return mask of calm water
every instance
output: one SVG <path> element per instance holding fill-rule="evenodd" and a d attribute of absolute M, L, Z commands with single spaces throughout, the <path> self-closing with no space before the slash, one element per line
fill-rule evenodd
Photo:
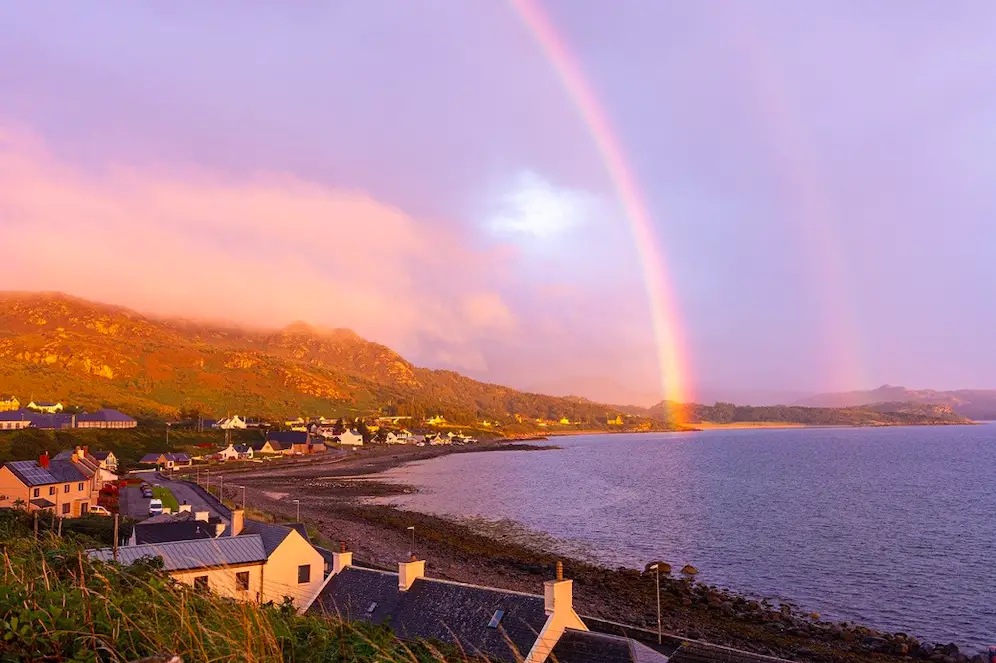
<path fill-rule="evenodd" d="M 818 610 L 827 618 L 849 620 L 978 649 L 996 643 L 996 424 L 963 427 L 712 431 L 694 434 L 589 436 L 555 439 L 562 450 L 460 454 L 398 468 L 387 476 L 421 488 L 419 493 L 391 500 L 404 508 L 442 515 L 508 519 L 563 540 L 586 544 L 603 563 L 642 568 L 647 561 L 661 559 L 678 568 L 688 561 L 699 568 L 702 580 L 756 596 L 788 601 L 807 610 Z"/>

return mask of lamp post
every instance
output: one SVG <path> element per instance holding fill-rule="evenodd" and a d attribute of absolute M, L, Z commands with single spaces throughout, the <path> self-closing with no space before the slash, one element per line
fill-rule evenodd
<path fill-rule="evenodd" d="M 410 555 L 413 556 L 415 555 L 415 526 L 407 526 L 407 530 L 411 531 L 411 548 Z"/>
<path fill-rule="evenodd" d="M 292 501 L 295 503 L 296 507 L 297 518 L 296 520 L 297 522 L 301 522 L 300 517 L 300 499 L 296 499 Z"/>
<path fill-rule="evenodd" d="M 246 508 L 246 485 L 241 485 L 243 501 L 242 507 L 244 512 Z"/>
<path fill-rule="evenodd" d="M 648 568 L 655 571 L 656 581 L 657 605 L 657 617 L 658 639 L 658 645 L 662 644 L 662 630 L 661 613 L 660 590 L 660 585 L 659 581 L 660 573 L 659 564 L 655 563 Z"/>

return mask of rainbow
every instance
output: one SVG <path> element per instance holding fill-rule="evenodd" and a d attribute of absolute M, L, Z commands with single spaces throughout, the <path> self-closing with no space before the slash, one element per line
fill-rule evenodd
<path fill-rule="evenodd" d="M 663 399 L 674 405 L 692 401 L 684 378 L 688 375 L 684 359 L 687 355 L 683 348 L 676 324 L 678 316 L 673 300 L 664 258 L 655 239 L 653 226 L 633 173 L 627 164 L 622 147 L 614 132 L 605 112 L 563 39 L 559 36 L 550 21 L 533 0 L 510 0 L 512 7 L 547 57 L 579 114 L 602 158 L 617 195 L 623 206 L 633 237 L 641 265 L 643 280 L 646 286 Z M 681 408 L 670 407 L 670 420 L 681 423 Z"/>

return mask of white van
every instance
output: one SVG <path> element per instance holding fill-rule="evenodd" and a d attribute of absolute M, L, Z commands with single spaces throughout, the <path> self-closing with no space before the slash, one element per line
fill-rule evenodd
<path fill-rule="evenodd" d="M 158 515 L 163 513 L 163 504 L 161 499 L 157 498 L 150 499 L 149 508 L 149 515 L 152 516 Z"/>

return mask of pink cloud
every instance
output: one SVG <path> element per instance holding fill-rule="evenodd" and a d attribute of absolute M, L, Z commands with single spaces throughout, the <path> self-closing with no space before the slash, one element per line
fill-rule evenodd
<path fill-rule="evenodd" d="M 158 314 L 223 319 L 272 328 L 300 319 L 319 325 L 345 326 L 407 354 L 483 370 L 486 362 L 476 347 L 480 339 L 496 340 L 516 333 L 517 319 L 495 288 L 504 257 L 472 248 L 438 224 L 418 220 L 361 192 L 336 190 L 283 173 L 262 173 L 247 179 L 234 179 L 188 167 L 140 168 L 108 163 L 98 170 L 84 170 L 57 159 L 35 135 L 0 125 L 0 222 L 9 251 L 1 268 L 0 289 L 57 290 Z"/>

